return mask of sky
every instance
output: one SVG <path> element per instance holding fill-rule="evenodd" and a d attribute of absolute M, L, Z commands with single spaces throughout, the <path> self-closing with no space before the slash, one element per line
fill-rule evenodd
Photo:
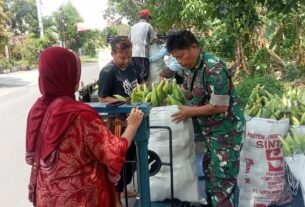
<path fill-rule="evenodd" d="M 41 4 L 42 15 L 44 16 L 52 14 L 52 12 L 57 11 L 60 5 L 69 1 L 73 4 L 80 14 L 84 20 L 84 23 L 89 26 L 87 27 L 100 28 L 105 27 L 106 23 L 103 18 L 103 12 L 107 7 L 107 0 L 40 0 L 42 5 Z"/>

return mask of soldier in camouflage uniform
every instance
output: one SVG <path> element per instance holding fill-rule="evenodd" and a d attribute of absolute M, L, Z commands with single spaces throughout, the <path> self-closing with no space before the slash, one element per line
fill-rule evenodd
<path fill-rule="evenodd" d="M 179 111 L 172 115 L 173 121 L 179 122 L 192 117 L 198 117 L 200 121 L 204 135 L 206 147 L 204 153 L 203 164 L 204 172 L 206 176 L 206 186 L 207 199 L 209 206 L 226 207 L 230 207 L 237 206 L 238 199 L 237 192 L 237 177 L 239 170 L 240 162 L 240 152 L 243 140 L 245 120 L 240 108 L 237 103 L 237 99 L 232 82 L 230 74 L 225 64 L 218 58 L 200 50 L 197 40 L 191 32 L 185 30 L 171 34 L 168 38 L 166 46 L 168 50 L 178 61 L 183 66 L 187 69 L 188 76 L 184 87 L 189 92 L 191 99 L 191 106 L 181 106 Z"/>

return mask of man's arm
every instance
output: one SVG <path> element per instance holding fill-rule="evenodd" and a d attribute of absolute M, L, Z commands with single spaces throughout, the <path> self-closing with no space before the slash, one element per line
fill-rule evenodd
<path fill-rule="evenodd" d="M 149 61 L 151 62 L 155 62 L 159 60 L 164 57 L 167 53 L 167 51 L 165 47 L 162 47 L 157 53 L 149 57 Z"/>
<path fill-rule="evenodd" d="M 189 108 L 191 108 L 189 112 L 190 113 L 190 117 L 197 116 L 208 116 L 216 114 L 223 113 L 228 111 L 228 106 L 219 106 L 208 104 L 200 106 L 193 106 Z"/>
<path fill-rule="evenodd" d="M 210 116 L 216 114 L 227 112 L 229 108 L 230 100 L 230 81 L 229 77 L 227 73 L 224 69 L 220 68 L 218 68 L 216 72 L 210 77 L 214 80 L 210 82 L 210 88 L 213 90 L 211 96 L 210 101 L 208 104 L 201 106 L 182 106 L 179 108 L 180 110 L 172 115 L 173 119 L 173 121 L 178 122 L 182 121 L 191 117 L 198 116 Z"/>
<path fill-rule="evenodd" d="M 209 116 L 215 114 L 223 113 L 227 111 L 228 111 L 228 106 L 216 106 L 209 104 L 205 104 L 207 105 L 199 106 L 181 106 L 179 107 L 179 111 L 173 114 L 172 117 L 173 117 L 172 121 L 177 122 L 183 121 L 189 118 L 199 116 Z"/>
<path fill-rule="evenodd" d="M 99 102 L 104 102 L 104 103 L 117 101 L 119 100 L 113 97 L 109 96 L 107 97 L 103 97 L 105 98 L 99 97 L 98 98 Z"/>
<path fill-rule="evenodd" d="M 168 66 L 170 69 L 176 72 L 178 72 L 184 69 L 183 68 L 177 61 L 176 58 L 172 57 L 168 57 L 171 58 L 170 62 Z"/>

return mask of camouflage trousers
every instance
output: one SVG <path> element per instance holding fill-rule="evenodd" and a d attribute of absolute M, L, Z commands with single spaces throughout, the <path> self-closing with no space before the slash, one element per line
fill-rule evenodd
<path fill-rule="evenodd" d="M 234 207 L 238 206 L 237 181 L 237 176 L 239 171 L 240 163 L 240 152 L 244 136 L 243 131 L 243 126 L 239 125 L 238 127 L 234 126 L 229 126 L 233 123 L 223 123 L 222 125 L 216 128 L 203 128 L 203 132 L 205 137 L 205 143 L 204 157 L 202 162 L 206 180 L 206 185 L 207 199 L 210 206 L 217 207 Z"/>

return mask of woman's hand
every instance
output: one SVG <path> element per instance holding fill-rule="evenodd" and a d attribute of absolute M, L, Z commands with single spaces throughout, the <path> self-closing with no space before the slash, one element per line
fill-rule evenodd
<path fill-rule="evenodd" d="M 133 108 L 130 113 L 126 120 L 127 120 L 127 126 L 128 126 L 134 129 L 135 130 L 137 130 L 141 123 L 144 116 L 144 113 L 138 108 Z"/>
<path fill-rule="evenodd" d="M 143 119 L 144 115 L 144 113 L 138 108 L 133 108 L 130 113 L 126 120 L 127 122 L 127 126 L 123 134 L 122 133 L 122 137 L 126 138 L 128 142 L 128 146 L 130 146 L 130 144 L 132 141 Z"/>

